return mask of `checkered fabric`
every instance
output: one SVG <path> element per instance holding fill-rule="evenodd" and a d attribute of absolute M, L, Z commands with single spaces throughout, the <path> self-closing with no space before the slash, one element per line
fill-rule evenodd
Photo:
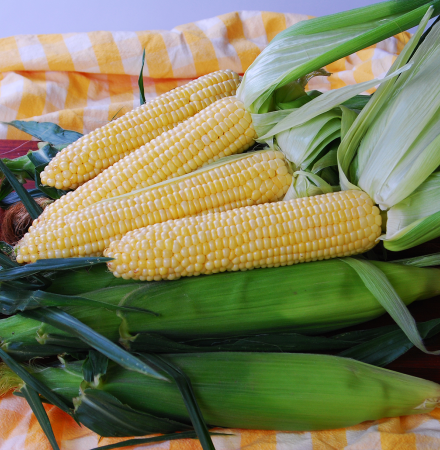
<path fill-rule="evenodd" d="M 227 436 L 213 436 L 213 442 L 216 450 L 393 450 L 436 450 L 440 448 L 440 407 L 429 414 L 418 415 L 365 422 L 359 425 L 344 429 L 309 432 L 288 432 L 223 429 L 216 431 L 231 434 Z M 51 450 L 51 447 L 25 400 L 9 394 L 0 399 L 0 450 Z M 56 438 L 61 450 L 86 450 L 116 443 L 126 439 L 116 438 L 101 438 L 84 427 L 79 427 L 72 418 L 54 406 L 45 406 L 49 418 L 52 424 Z M 196 440 L 185 439 L 154 444 L 126 447 L 133 450 L 201 450 L 201 444 Z"/>
<path fill-rule="evenodd" d="M 112 32 L 99 32 L 41 35 L 22 35 L 0 39 L 0 121 L 21 120 L 25 119 L 54 122 L 65 128 L 85 133 L 105 124 L 116 115 L 120 115 L 139 105 L 138 77 L 140 72 L 142 50 L 146 49 L 146 62 L 144 70 L 145 95 L 148 100 L 190 80 L 219 69 L 231 69 L 242 74 L 271 39 L 284 28 L 309 17 L 302 15 L 252 11 L 242 11 L 228 14 L 180 26 L 170 31 Z M 310 84 L 311 89 L 327 90 L 383 76 L 400 50 L 409 38 L 408 32 L 402 34 L 329 65 L 326 70 L 334 73 L 331 78 L 317 77 Z M 28 135 L 13 128 L 0 124 L 0 139 L 29 139 Z"/>
<path fill-rule="evenodd" d="M 215 70 L 228 68 L 242 74 L 271 39 L 285 28 L 308 17 L 303 15 L 245 11 L 233 13 L 177 27 L 171 31 L 139 32 L 101 32 L 11 37 L 0 40 L 0 117 L 2 121 L 29 119 L 55 122 L 63 127 L 86 133 L 108 122 L 116 114 L 122 114 L 140 104 L 137 80 L 141 65 L 142 49 L 146 48 L 146 63 L 144 77 L 146 97 L 152 98 L 190 80 Z M 216 450 L 380 450 L 432 450 L 440 448 L 440 408 L 430 414 L 380 420 L 345 429 L 315 432 L 287 433 L 271 431 L 227 430 L 232 436 L 213 438 Z M 383 76 L 410 37 L 407 33 L 403 33 L 327 66 L 327 70 L 334 74 L 329 78 L 317 77 L 310 82 L 309 89 L 329 90 Z M 49 450 L 50 446 L 24 399 L 7 394 L 0 399 L 0 450 Z M 61 450 L 84 450 L 113 443 L 121 439 L 100 438 L 86 428 L 79 426 L 68 416 L 53 406 L 45 406 Z M 140 445 L 129 448 L 156 450 L 185 450 L 202 449 L 197 440 L 180 440 L 153 445 Z M 0 138 L 17 139 L 29 139 L 28 135 L 0 124 Z"/>

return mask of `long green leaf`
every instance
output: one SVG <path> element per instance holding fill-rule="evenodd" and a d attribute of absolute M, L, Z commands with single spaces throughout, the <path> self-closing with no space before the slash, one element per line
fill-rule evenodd
<path fill-rule="evenodd" d="M 70 408 L 65 404 L 61 397 L 51 390 L 43 383 L 34 377 L 21 365 L 16 362 L 10 355 L 0 348 L 0 356 L 5 364 L 17 375 L 30 387 L 43 396 L 51 403 L 59 408 L 63 411 L 72 416 L 72 412 Z"/>
<path fill-rule="evenodd" d="M 83 391 L 79 397 L 74 400 L 75 406 L 75 412 L 80 422 L 85 426 L 91 429 L 96 433 L 102 436 L 110 436 L 114 437 L 143 435 L 153 433 L 170 433 L 178 431 L 184 431 L 192 428 L 186 424 L 182 423 L 165 418 L 158 417 L 148 413 L 136 410 L 127 405 L 122 404 L 116 397 L 107 392 L 94 389 L 88 388 Z"/>
<path fill-rule="evenodd" d="M 202 338 L 188 341 L 174 340 L 157 334 L 149 333 L 139 333 L 134 341 L 130 343 L 130 350 L 135 351 L 145 351 L 146 348 L 153 353 L 188 353 L 225 351 L 234 352 L 322 352 L 339 350 L 349 348 L 362 342 L 362 335 L 358 336 L 353 340 L 337 337 L 309 336 L 303 335 L 296 333 L 282 333 L 247 335 L 237 336 L 228 339 L 208 338 Z"/>
<path fill-rule="evenodd" d="M 400 328 L 389 332 L 372 340 L 350 348 L 341 352 L 338 356 L 347 357 L 370 364 L 382 367 L 386 366 L 409 350 L 414 345 Z M 440 332 L 440 318 L 416 325 L 422 338 L 429 338 Z"/>
<path fill-rule="evenodd" d="M 141 357 L 159 367 L 175 380 L 176 383 L 184 402 L 195 430 L 202 446 L 203 450 L 215 450 L 208 429 L 197 401 L 189 378 L 182 370 L 170 361 L 162 358 L 160 356 L 148 354 L 145 354 Z"/>
<path fill-rule="evenodd" d="M 16 178 L 4 163 L 0 159 L 0 168 L 3 173 L 11 185 L 17 193 L 22 201 L 25 207 L 32 219 L 37 219 L 43 210 L 36 202 L 23 186 Z"/>
<path fill-rule="evenodd" d="M 69 130 L 65 130 L 53 123 L 49 122 L 21 121 L 16 120 L 9 122 L 1 122 L 5 124 L 12 126 L 33 136 L 42 141 L 45 141 L 57 146 L 70 144 L 80 138 L 83 134 Z"/>
<path fill-rule="evenodd" d="M 370 330 L 358 330 L 354 332 L 346 332 L 332 336 L 308 336 L 296 333 L 274 333 L 238 335 L 228 338 L 214 338 L 201 336 L 194 339 L 184 339 L 170 338 L 154 333 L 139 333 L 134 340 L 122 340 L 124 346 L 132 352 L 147 351 L 157 354 L 172 353 L 207 353 L 224 351 L 231 352 L 264 352 L 269 353 L 280 352 L 284 353 L 289 352 L 321 353 L 345 350 L 399 329 L 397 325 L 393 325 Z M 56 334 L 51 330 L 47 331 L 40 327 L 38 331 L 38 341 L 41 345 L 37 344 L 33 335 L 25 336 L 21 333 L 20 328 L 15 328 L 15 335 L 22 335 L 22 342 L 10 343 L 7 339 L 4 348 L 10 354 L 21 360 L 40 356 L 53 355 L 66 352 L 70 353 L 74 349 L 83 351 L 90 348 L 77 338 Z"/>
<path fill-rule="evenodd" d="M 365 285 L 395 321 L 414 345 L 425 353 L 440 355 L 440 350 L 431 352 L 427 350 L 421 338 L 414 320 L 410 313 L 385 275 L 379 268 L 364 260 L 352 258 L 342 258 L 342 260 L 355 270 Z"/>
<path fill-rule="evenodd" d="M 149 376 L 163 380 L 168 380 L 164 376 L 160 374 L 153 368 L 144 363 L 137 358 L 81 322 L 65 312 L 49 308 L 22 312 L 19 315 L 47 323 L 60 329 L 80 339 L 112 360 L 129 370 L 133 370 L 143 374 Z"/>
<path fill-rule="evenodd" d="M 0 271 L 0 281 L 11 281 L 37 274 L 51 273 L 55 271 L 60 271 L 69 270 L 86 267 L 90 267 L 97 264 L 101 264 L 111 260 L 111 258 L 101 257 L 86 257 L 82 258 L 66 258 L 39 260 L 37 262 L 18 267 Z"/>
<path fill-rule="evenodd" d="M 54 450 L 59 450 L 59 447 L 57 443 L 54 435 L 53 430 L 46 412 L 43 406 L 40 398 L 37 392 L 29 386 L 26 385 L 21 388 L 21 393 L 23 394 L 32 410 L 51 445 Z"/>
<path fill-rule="evenodd" d="M 145 49 L 144 47 L 142 58 L 142 63 L 140 72 L 138 80 L 138 84 L 140 92 L 140 104 L 142 105 L 146 103 L 145 93 L 144 91 L 143 72 L 145 61 Z"/>
<path fill-rule="evenodd" d="M 117 443 L 104 446 L 96 447 L 90 450 L 110 450 L 118 448 L 122 448 L 130 446 L 136 446 L 146 444 L 150 444 L 173 440 L 184 439 L 193 439 L 198 437 L 194 431 L 188 431 L 186 432 L 181 432 L 177 433 L 165 434 L 160 436 L 156 436 L 149 438 L 143 438 L 129 439 L 122 442 Z M 216 433 L 213 435 L 218 435 L 221 433 Z"/>
<path fill-rule="evenodd" d="M 139 307 L 121 306 L 77 296 L 73 296 L 56 294 L 39 290 L 33 291 L 11 288 L 13 289 L 3 288 L 0 291 L 0 300 L 1 312 L 6 315 L 11 315 L 21 311 L 31 310 L 37 308 L 54 306 L 55 307 L 82 306 L 97 308 L 105 308 L 114 311 L 120 311 L 144 313 L 155 315 L 155 313 Z"/>
<path fill-rule="evenodd" d="M 391 261 L 392 263 L 396 263 L 418 267 L 423 267 L 436 266 L 440 265 L 440 253 L 433 254 L 416 257 L 403 259 Z"/>
<path fill-rule="evenodd" d="M 41 345 L 36 342 L 34 344 L 24 343 L 15 343 L 7 344 L 6 347 L 7 353 L 12 356 L 15 360 L 25 362 L 35 358 L 53 357 L 64 353 L 70 353 L 74 352 L 78 354 L 82 352 L 84 353 L 82 357 L 85 357 L 89 348 L 79 349 L 77 344 L 74 348 L 61 345 L 60 346 L 50 345 Z M 78 344 L 82 344 L 80 340 Z"/>

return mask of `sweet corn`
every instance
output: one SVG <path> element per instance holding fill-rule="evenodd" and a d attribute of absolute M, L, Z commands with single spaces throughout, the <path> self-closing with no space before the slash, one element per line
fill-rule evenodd
<path fill-rule="evenodd" d="M 83 256 L 89 255 L 100 256 L 105 248 L 116 239 L 120 239 L 124 233 L 143 227 L 170 220 L 203 213 L 227 211 L 234 208 L 280 200 L 284 197 L 292 181 L 292 176 L 289 165 L 280 151 L 266 150 L 242 155 L 236 155 L 179 178 L 175 178 L 131 194 L 100 202 L 82 210 L 67 215 L 64 220 L 50 221 L 45 225 L 35 228 L 18 245 L 17 262 L 33 262 L 38 259 Z"/>
<path fill-rule="evenodd" d="M 47 207 L 30 229 L 40 225 L 49 219 L 60 219 L 72 212 L 80 210 L 101 200 L 111 198 L 153 185 L 168 179 L 184 175 L 226 156 L 243 152 L 251 146 L 256 136 L 251 117 L 245 110 L 242 103 L 234 97 L 227 97 L 217 101 L 169 131 L 165 132 L 149 143 L 141 147 L 76 190 L 67 194 Z"/>
<path fill-rule="evenodd" d="M 200 217 L 188 217 L 139 229 L 128 233 L 119 241 L 113 241 L 103 254 L 114 259 L 107 264 L 115 276 L 144 280 L 176 279 L 184 276 L 282 266 L 305 262 L 353 255 L 364 252 L 373 247 L 381 234 L 381 218 L 379 210 L 368 195 L 361 191 L 353 190 L 268 204 L 246 207 Z M 167 246 L 166 242 L 172 242 L 172 246 Z"/>
<path fill-rule="evenodd" d="M 440 404 L 440 384 L 366 364 L 347 358 L 325 355 L 278 353 L 246 353 L 218 352 L 162 356 L 164 360 L 178 367 L 188 376 L 206 422 L 213 426 L 253 429 L 284 430 L 289 431 L 333 429 L 355 425 L 364 421 L 384 418 L 427 413 Z M 176 384 L 152 378 L 114 364 L 108 366 L 105 376 L 99 377 L 99 382 L 83 383 L 82 361 L 64 362 L 59 367 L 27 368 L 33 376 L 70 403 L 74 403 L 76 415 L 84 425 L 104 436 L 143 434 L 150 432 L 164 433 L 162 422 L 152 427 L 148 416 L 138 417 L 144 413 L 178 422 L 176 431 L 185 429 L 190 421 L 186 407 Z M 20 388 L 24 384 L 8 374 L 7 368 L 0 368 L 10 387 Z M 143 423 L 144 427 L 133 431 L 133 419 L 139 427 Z M 107 414 L 96 414 L 104 409 Z"/>
<path fill-rule="evenodd" d="M 41 174 L 41 180 L 44 185 L 54 186 L 59 189 L 74 189 L 91 179 L 116 162 L 155 138 L 164 132 L 173 128 L 179 123 L 184 121 L 217 100 L 224 97 L 234 95 L 240 81 L 237 74 L 229 70 L 221 70 L 216 72 L 203 76 L 185 85 L 163 94 L 104 126 L 89 133 L 67 147 L 56 155 Z"/>

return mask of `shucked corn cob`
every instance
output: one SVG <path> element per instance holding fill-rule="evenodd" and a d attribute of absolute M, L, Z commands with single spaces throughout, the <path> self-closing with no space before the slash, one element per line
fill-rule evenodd
<path fill-rule="evenodd" d="M 222 70 L 203 76 L 185 85 L 163 94 L 119 118 L 88 134 L 68 146 L 53 159 L 41 174 L 41 183 L 61 189 L 73 189 L 93 178 L 107 168 L 136 149 L 151 141 L 165 131 L 169 130 L 217 100 L 224 97 L 234 95 L 239 84 L 239 75 L 229 70 Z"/>
<path fill-rule="evenodd" d="M 163 133 L 152 141 L 141 147 L 76 190 L 67 194 L 47 207 L 29 230 L 49 220 L 60 219 L 72 212 L 80 210 L 101 200 L 125 194 L 134 190 L 144 188 L 168 179 L 186 174 L 225 156 L 242 152 L 251 146 L 256 136 L 251 117 L 245 110 L 242 103 L 234 97 L 227 97 L 217 101 L 169 131 Z"/>
<path fill-rule="evenodd" d="M 381 218 L 379 210 L 365 192 L 353 190 L 287 201 L 240 208 L 229 211 L 165 222 L 127 233 L 121 240 L 112 242 L 104 255 L 115 259 L 107 264 L 116 277 L 146 280 L 174 279 L 185 276 L 268 267 L 276 267 L 298 263 L 352 255 L 364 252 L 374 246 L 381 233 Z"/>
<path fill-rule="evenodd" d="M 120 239 L 126 232 L 165 221 L 202 213 L 226 211 L 238 207 L 280 200 L 284 197 L 292 181 L 289 165 L 280 151 L 265 150 L 258 152 L 235 156 L 179 178 L 172 179 L 137 192 L 94 204 L 80 211 L 67 215 L 64 220 L 52 221 L 31 231 L 20 243 L 17 256 L 17 262 L 33 262 L 38 259 L 92 255 L 98 256 L 116 239 Z"/>

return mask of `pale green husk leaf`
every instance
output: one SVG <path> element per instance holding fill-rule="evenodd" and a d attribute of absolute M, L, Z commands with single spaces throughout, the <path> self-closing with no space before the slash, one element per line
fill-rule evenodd
<path fill-rule="evenodd" d="M 348 257 L 341 259 L 356 271 L 365 285 L 405 333 L 409 340 L 418 348 L 424 352 L 429 354 L 440 355 L 440 350 L 431 352 L 427 350 L 421 338 L 415 321 L 405 305 L 384 273 L 377 267 L 367 261 Z"/>
<path fill-rule="evenodd" d="M 294 179 L 283 200 L 286 201 L 298 198 L 309 197 L 311 196 L 325 194 L 334 192 L 333 187 L 320 177 L 317 175 L 310 172 L 302 171 L 298 171 L 294 173 Z"/>
<path fill-rule="evenodd" d="M 311 163 L 329 143 L 340 136 L 341 120 L 341 110 L 331 110 L 316 117 L 298 127 L 289 129 L 276 135 L 276 140 L 277 144 L 288 160 L 294 163 L 296 168 L 306 169 Z"/>
<path fill-rule="evenodd" d="M 350 177 L 350 164 L 357 166 L 352 162 L 356 155 L 359 145 L 369 128 L 374 122 L 382 109 L 392 94 L 395 82 L 395 79 L 390 79 L 380 85 L 374 95 L 351 125 L 343 135 L 343 139 L 338 150 L 338 163 L 341 188 L 345 190 L 360 188 L 355 184 L 358 180 L 354 177 Z M 390 73 L 405 66 L 421 37 L 430 16 L 430 10 L 422 21 L 418 29 L 404 48 L 391 67 L 389 71 Z"/>
<path fill-rule="evenodd" d="M 405 265 L 417 267 L 421 267 L 440 266 L 440 253 L 435 253 L 433 254 L 416 257 L 397 260 L 392 261 L 392 263 L 402 264 Z"/>
<path fill-rule="evenodd" d="M 411 59 L 411 68 L 396 79 L 383 84 L 360 114 L 341 145 L 339 153 L 341 184 L 344 188 L 351 188 L 353 183 L 367 192 L 382 209 L 389 209 L 410 195 L 440 164 L 440 153 L 438 149 L 440 142 L 439 125 L 440 91 L 438 83 L 438 60 L 440 56 L 440 27 L 436 24 Z M 396 61 L 391 70 L 395 69 L 406 63 L 418 41 L 420 36 L 430 17 L 431 11 L 425 16 L 418 30 Z"/>
<path fill-rule="evenodd" d="M 392 239 L 388 240 L 385 240 L 384 245 L 385 248 L 392 251 L 400 251 L 411 248 L 436 238 L 440 235 L 440 211 L 424 218 L 417 220 L 394 235 Z"/>
<path fill-rule="evenodd" d="M 357 114 L 349 109 L 340 105 L 354 96 L 378 84 L 379 79 L 327 92 L 311 100 L 300 108 L 252 115 L 260 142 L 266 142 L 269 146 L 278 148 L 293 165 L 294 170 L 302 169 L 296 173 L 294 181 L 284 199 L 285 200 L 334 192 L 329 183 L 321 176 L 313 176 L 310 172 L 316 173 L 328 166 L 326 165 L 313 171 L 313 163 L 326 150 L 331 151 L 329 144 L 340 138 L 354 121 Z M 384 80 L 390 79 L 408 68 L 407 66 L 388 76 Z M 266 134 L 261 135 L 265 130 Z M 276 144 L 272 141 L 276 140 Z"/>
<path fill-rule="evenodd" d="M 440 211 L 440 172 L 436 172 L 431 175 L 410 195 L 389 209 L 387 213 L 387 232 L 384 241 L 391 241 L 401 239 L 403 235 L 408 233 L 415 229 L 415 225 L 421 223 L 422 219 L 429 217 Z M 438 233 L 440 236 L 440 228 L 438 228 Z"/>
<path fill-rule="evenodd" d="M 238 97 L 249 111 L 253 113 L 267 112 L 270 108 L 269 104 L 276 95 L 276 90 L 291 83 L 295 82 L 330 63 L 418 24 L 429 5 L 433 4 L 438 8 L 438 2 L 398 0 L 376 4 L 366 7 L 298 23 L 280 33 L 256 59 L 246 72 L 237 93 Z"/>
<path fill-rule="evenodd" d="M 301 107 L 290 110 L 277 111 L 260 115 L 252 114 L 252 118 L 253 122 L 258 124 L 259 127 L 264 127 L 266 116 L 268 122 L 275 124 L 266 134 L 262 135 L 258 133 L 260 141 L 264 141 L 273 136 L 275 136 L 282 132 L 304 124 L 319 115 L 327 112 L 340 105 L 351 98 L 378 85 L 395 77 L 404 71 L 409 69 L 409 65 L 392 72 L 381 80 L 376 79 L 354 85 L 348 85 L 336 90 L 328 91 L 310 101 Z M 286 115 L 286 111 L 290 111 L 290 113 Z"/>

